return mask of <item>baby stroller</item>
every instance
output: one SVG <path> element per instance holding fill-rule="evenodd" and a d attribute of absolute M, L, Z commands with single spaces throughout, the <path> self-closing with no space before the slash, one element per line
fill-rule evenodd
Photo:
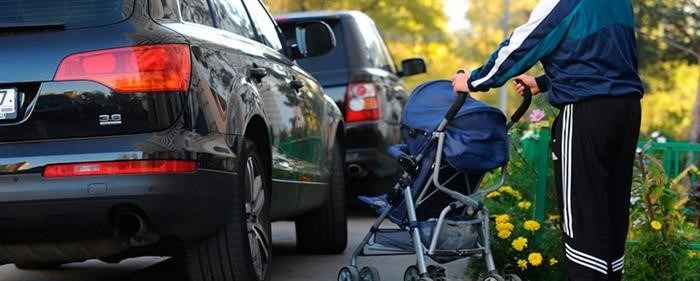
<path fill-rule="evenodd" d="M 501 275 L 497 270 L 490 250 L 489 231 L 489 215 L 481 200 L 485 195 L 501 186 L 505 181 L 508 156 L 507 131 L 524 113 L 530 105 L 531 93 L 526 89 L 523 102 L 506 125 L 506 118 L 501 111 L 472 98 L 466 93 L 454 94 L 450 80 L 436 80 L 421 84 L 412 93 L 405 107 L 402 119 L 402 144 L 393 146 L 388 151 L 400 164 L 404 170 L 403 174 L 394 186 L 393 191 L 377 197 L 357 197 L 363 202 L 371 206 L 380 214 L 351 257 L 350 265 L 340 269 L 337 281 L 380 281 L 378 270 L 368 265 L 359 270 L 357 261 L 359 256 L 416 255 L 417 263 L 405 269 L 403 281 L 430 281 L 445 280 L 444 267 L 426 264 L 426 256 L 440 264 L 467 257 L 483 257 L 489 274 L 483 280 L 495 281 L 522 280 L 513 274 Z M 499 183 L 489 188 L 479 188 L 484 174 L 501 166 L 501 175 Z M 381 227 L 386 219 L 394 223 L 397 227 Z"/>

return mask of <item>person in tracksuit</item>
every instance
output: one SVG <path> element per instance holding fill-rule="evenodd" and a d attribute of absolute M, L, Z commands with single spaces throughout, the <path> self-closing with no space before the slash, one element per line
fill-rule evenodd
<path fill-rule="evenodd" d="M 515 29 L 511 36 L 501 44 L 484 65 L 468 74 L 457 74 L 452 78 L 455 91 L 482 91 L 501 86 L 514 76 L 530 87 L 534 94 L 547 91 L 548 101 L 561 110 L 552 127 L 552 155 L 555 167 L 559 209 L 561 216 L 566 269 L 571 280 L 620 280 L 624 263 L 624 249 L 629 222 L 630 192 L 635 153 L 641 117 L 640 100 L 644 92 L 639 76 L 635 38 L 633 9 L 629 0 L 541 0 L 532 12 L 527 23 Z M 539 77 L 520 75 L 540 61 L 546 73 Z M 516 86 L 522 94 L 523 86 Z"/>

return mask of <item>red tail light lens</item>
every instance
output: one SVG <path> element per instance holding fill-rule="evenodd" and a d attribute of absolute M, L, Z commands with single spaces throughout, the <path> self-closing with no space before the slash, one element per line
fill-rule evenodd
<path fill-rule="evenodd" d="M 49 165 L 44 168 L 43 176 L 49 178 L 86 176 L 109 175 L 140 174 L 175 173 L 192 172 L 196 170 L 197 166 L 196 161 L 184 160 L 134 160 L 132 161 L 89 162 L 83 163 L 61 164 Z"/>
<path fill-rule="evenodd" d="M 54 78 L 55 81 L 80 80 L 86 80 L 98 82 L 120 93 L 133 93 L 174 91 L 181 92 L 188 91 L 191 67 L 190 51 L 188 46 L 183 44 L 162 44 L 130 47 L 111 49 L 74 54 L 63 59 Z"/>
<path fill-rule="evenodd" d="M 379 90 L 378 86 L 374 83 L 349 83 L 346 99 L 346 122 L 352 122 L 373 121 L 381 119 L 382 116 L 378 92 Z"/>

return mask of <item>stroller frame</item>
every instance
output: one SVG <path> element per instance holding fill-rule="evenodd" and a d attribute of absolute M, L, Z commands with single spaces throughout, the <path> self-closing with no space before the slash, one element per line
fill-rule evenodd
<path fill-rule="evenodd" d="M 402 186 L 398 182 L 393 189 L 402 189 L 403 199 L 406 206 L 410 231 L 414 248 L 414 252 L 409 252 L 402 249 L 382 246 L 378 247 L 371 247 L 370 240 L 381 230 L 380 226 L 386 219 L 395 206 L 390 204 L 378 217 L 352 255 L 350 265 L 357 268 L 357 261 L 359 256 L 409 255 L 415 254 L 417 258 L 417 267 L 421 277 L 429 277 L 426 259 L 426 255 L 436 255 L 468 257 L 477 254 L 483 254 L 489 273 L 496 273 L 496 267 L 490 250 L 489 225 L 489 218 L 488 211 L 479 200 L 485 195 L 501 187 L 506 179 L 506 169 L 503 165 L 501 177 L 498 184 L 492 187 L 478 191 L 469 196 L 462 194 L 443 185 L 439 180 L 440 168 L 435 166 L 428 184 L 432 182 L 439 191 L 446 193 L 456 200 L 444 208 L 441 212 L 431 239 L 430 247 L 426 249 L 421 241 L 421 234 L 417 225 L 416 207 L 410 186 Z M 445 217 L 451 210 L 458 209 L 467 205 L 471 210 L 477 212 L 481 221 L 480 234 L 483 245 L 472 249 L 435 250 L 441 227 L 444 222 Z M 437 140 L 437 151 L 442 151 L 445 134 L 443 130 L 448 122 L 443 122 L 433 134 L 431 141 Z M 366 246 L 370 246 L 370 250 L 390 252 L 394 253 L 366 253 Z M 442 162 L 442 153 L 436 153 L 435 165 Z M 416 162 L 422 161 L 423 153 L 416 156 Z M 415 201 L 420 201 L 427 189 L 424 189 L 421 195 Z M 409 172 L 404 172 L 402 178 L 410 177 Z"/>
<path fill-rule="evenodd" d="M 455 200 L 442 209 L 439 216 L 430 241 L 430 246 L 426 248 L 422 242 L 417 216 L 416 208 L 424 197 L 429 188 L 424 188 L 419 196 L 414 200 L 410 184 L 405 184 L 411 181 L 412 174 L 405 170 L 393 188 L 394 192 L 400 192 L 403 196 L 408 218 L 408 224 L 396 229 L 379 227 L 387 218 L 396 205 L 389 203 L 372 225 L 369 231 L 354 251 L 350 261 L 350 267 L 344 267 L 339 271 L 338 280 L 378 280 L 378 274 L 373 268 L 365 272 L 367 267 L 357 271 L 358 257 L 363 256 L 379 256 L 416 255 L 417 274 L 420 279 L 414 280 L 432 280 L 426 261 L 426 256 L 462 258 L 481 254 L 485 261 L 488 276 L 494 279 L 485 280 L 507 280 L 498 274 L 490 246 L 489 214 L 487 208 L 480 202 L 485 195 L 499 188 L 504 184 L 507 174 L 506 170 L 507 162 L 501 166 L 501 177 L 497 184 L 488 188 L 480 189 L 481 179 L 473 186 L 468 188 L 474 191 L 468 195 L 463 194 L 446 186 L 445 183 L 451 180 L 441 183 L 439 179 L 446 133 L 445 129 L 456 113 L 466 100 L 467 93 L 459 93 L 458 98 L 452 105 L 443 119 L 427 141 L 423 149 L 415 158 L 413 163 L 420 163 L 425 156 L 426 148 L 431 146 L 437 140 L 437 150 L 430 177 L 425 183 L 426 187 L 432 183 L 438 191 L 445 193 Z M 472 216 L 476 214 L 480 221 L 479 233 L 475 248 L 446 250 L 436 248 L 441 228 L 449 211 L 465 207 L 468 214 Z M 383 230 L 406 231 L 410 234 L 413 250 L 383 245 L 370 242 Z M 512 116 L 506 126 L 506 130 L 510 129 L 514 123 L 520 119 L 530 105 L 531 99 L 531 91 L 526 86 L 523 102 Z M 521 280 L 516 275 L 509 275 L 509 280 Z M 405 271 L 404 280 L 409 280 L 405 278 L 411 267 Z M 360 278 L 364 273 L 373 276 L 366 277 Z"/>

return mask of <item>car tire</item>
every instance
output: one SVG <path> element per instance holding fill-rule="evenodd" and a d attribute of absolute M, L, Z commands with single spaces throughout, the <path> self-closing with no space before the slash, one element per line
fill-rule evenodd
<path fill-rule="evenodd" d="M 331 150 L 330 189 L 329 199 L 324 206 L 311 212 L 298 217 L 295 221 L 297 246 L 297 250 L 304 253 L 315 254 L 335 254 L 343 252 L 347 245 L 347 221 L 344 174 L 344 165 L 343 150 L 337 139 Z"/>
<path fill-rule="evenodd" d="M 185 270 L 190 281 L 246 280 L 270 280 L 271 252 L 271 230 L 269 210 L 270 200 L 269 180 L 263 167 L 260 154 L 251 140 L 246 138 L 243 143 L 244 148 L 241 152 L 241 168 L 239 174 L 239 185 L 234 187 L 232 204 L 229 218 L 225 226 L 210 236 L 186 246 L 184 252 Z"/>

